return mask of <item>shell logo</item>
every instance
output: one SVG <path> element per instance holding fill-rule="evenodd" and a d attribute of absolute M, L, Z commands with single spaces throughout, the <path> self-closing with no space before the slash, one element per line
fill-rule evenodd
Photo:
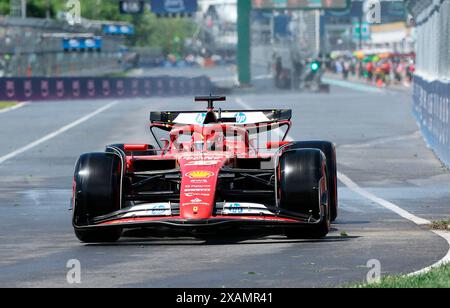
<path fill-rule="evenodd" d="M 213 174 L 215 173 L 208 171 L 194 171 L 187 173 L 186 176 L 193 179 L 200 179 L 209 178 L 215 175 Z"/>

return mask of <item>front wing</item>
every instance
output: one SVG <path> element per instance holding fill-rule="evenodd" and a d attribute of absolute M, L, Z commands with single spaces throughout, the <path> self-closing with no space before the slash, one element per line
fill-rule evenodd
<path fill-rule="evenodd" d="M 179 216 L 179 205 L 167 203 L 151 203 L 144 204 L 134 205 L 119 211 L 103 216 L 94 218 L 91 224 L 87 226 L 73 226 L 79 230 L 97 228 L 117 227 L 126 228 L 145 228 L 160 227 L 189 230 L 194 229 L 232 226 L 247 227 L 298 227 L 315 225 L 321 222 L 308 217 L 266 206 L 262 204 L 242 203 L 217 203 L 214 215 L 207 219 L 185 219 Z"/>

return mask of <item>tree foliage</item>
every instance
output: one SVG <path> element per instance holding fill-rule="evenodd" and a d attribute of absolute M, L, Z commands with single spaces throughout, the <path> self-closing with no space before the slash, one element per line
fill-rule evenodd
<path fill-rule="evenodd" d="M 47 10 L 51 18 L 53 18 L 56 16 L 56 12 L 63 7 L 64 0 L 27 0 L 27 16 L 30 17 L 43 18 L 47 17 Z M 10 14 L 10 4 L 11 0 L 0 0 L 0 15 L 6 15 Z"/>
<path fill-rule="evenodd" d="M 181 53 L 182 51 L 183 43 L 186 38 L 192 37 L 195 30 L 195 25 L 190 19 L 174 18 L 158 18 L 154 15 L 150 13 L 147 13 L 143 15 L 134 17 L 132 22 L 136 27 L 136 35 L 131 38 L 131 44 L 138 46 L 147 46 L 160 47 L 167 53 Z"/>
<path fill-rule="evenodd" d="M 141 15 L 121 15 L 118 8 L 118 2 L 105 0 L 91 0 L 82 2 L 82 17 L 90 19 L 116 21 L 126 21 L 134 24 L 136 30 L 134 36 L 130 38 L 129 42 L 131 46 L 150 47 L 161 47 L 165 53 L 180 53 L 182 50 L 182 42 L 187 38 L 192 36 L 195 30 L 194 24 L 191 19 L 175 18 L 158 18 L 153 14 L 147 11 Z"/>
<path fill-rule="evenodd" d="M 11 0 L 0 0 L 0 15 L 8 15 L 9 13 L 9 1 Z"/>
<path fill-rule="evenodd" d="M 40 18 L 46 18 L 47 16 L 47 11 L 52 19 L 56 16 L 56 13 L 61 1 L 49 0 L 28 0 L 27 3 L 27 16 L 31 17 Z"/>
<path fill-rule="evenodd" d="M 120 14 L 118 1 L 104 0 L 81 0 L 81 9 L 83 18 L 98 20 L 126 21 L 129 19 L 129 16 Z"/>

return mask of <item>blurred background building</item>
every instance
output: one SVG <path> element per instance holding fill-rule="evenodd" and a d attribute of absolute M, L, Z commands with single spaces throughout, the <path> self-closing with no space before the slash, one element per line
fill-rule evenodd
<path fill-rule="evenodd" d="M 392 51 L 405 51 L 409 52 L 413 51 L 414 34 L 408 23 L 408 15 L 403 1 L 392 0 L 386 1 L 380 1 L 381 5 L 381 20 L 380 24 L 372 24 L 368 22 L 366 18 L 367 10 L 367 1 L 357 1 L 352 1 L 352 6 L 348 10 L 342 11 L 329 11 L 324 14 L 324 24 L 326 28 L 325 50 L 329 52 L 337 50 L 352 50 L 365 48 L 382 47 L 396 49 Z"/>

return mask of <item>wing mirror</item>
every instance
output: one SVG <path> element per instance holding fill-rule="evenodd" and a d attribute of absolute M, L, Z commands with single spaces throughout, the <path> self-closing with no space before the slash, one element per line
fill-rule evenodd
<path fill-rule="evenodd" d="M 290 144 L 292 142 L 286 141 L 280 141 L 278 142 L 267 142 L 266 147 L 266 148 L 270 150 L 271 149 L 278 149 L 283 146 Z"/>
<path fill-rule="evenodd" d="M 125 144 L 124 147 L 125 152 L 131 152 L 140 151 L 145 152 L 143 151 L 148 151 L 148 145 L 146 144 Z"/>

